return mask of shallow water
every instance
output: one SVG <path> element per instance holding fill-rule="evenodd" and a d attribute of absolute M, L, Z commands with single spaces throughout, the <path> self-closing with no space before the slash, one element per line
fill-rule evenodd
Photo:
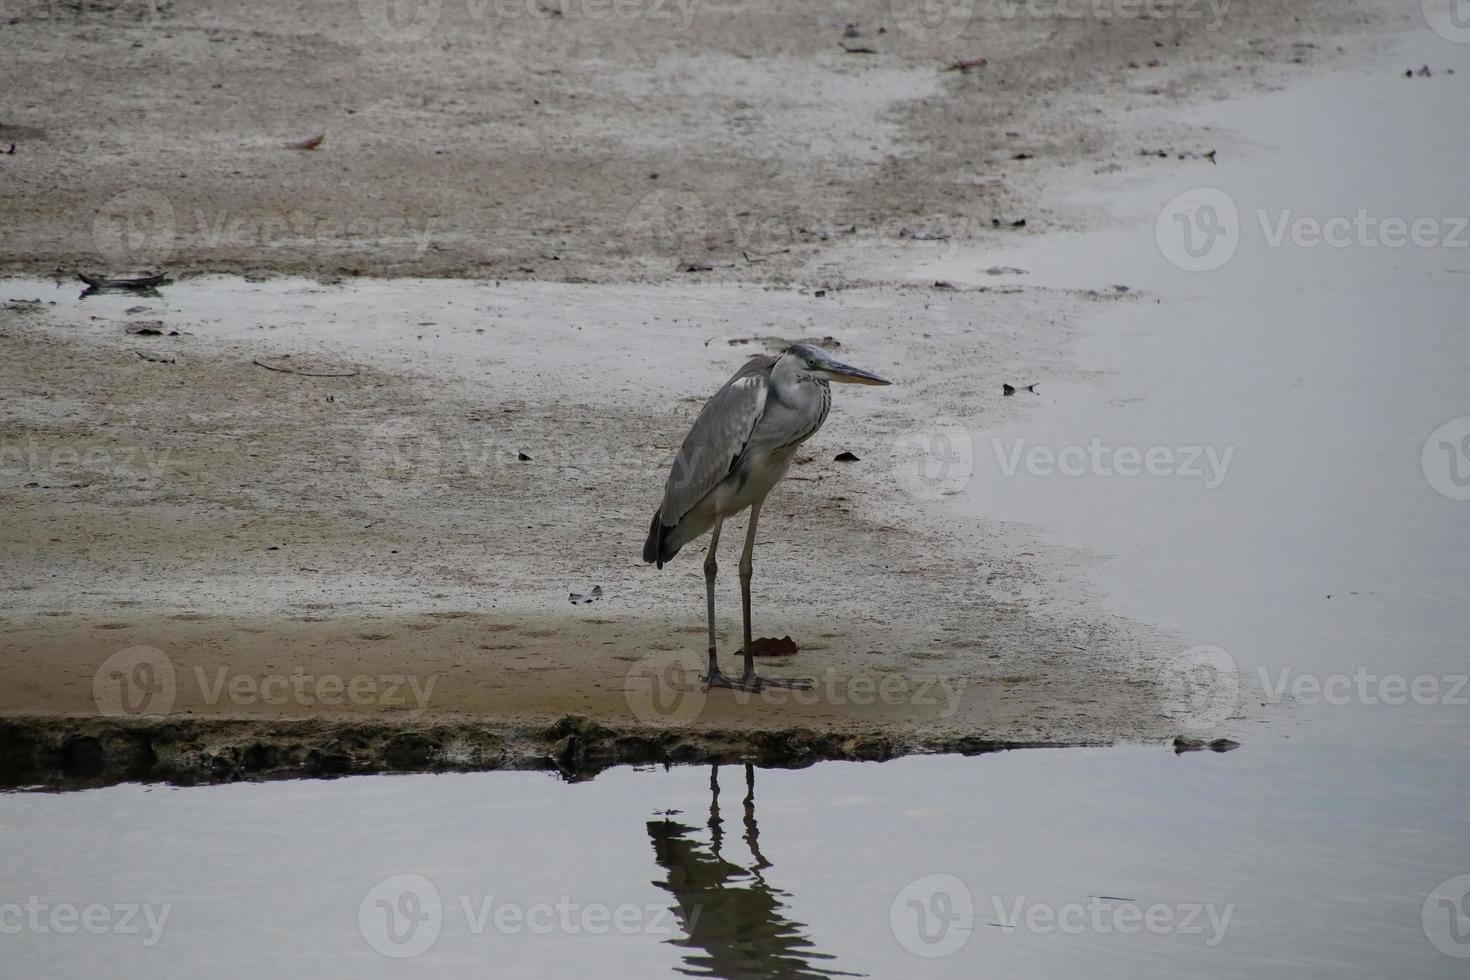
<path fill-rule="evenodd" d="M 1462 977 L 1464 963 L 1438 953 L 1420 922 L 1427 893 L 1446 878 L 1470 831 L 1470 794 L 1457 753 L 1362 750 L 1347 760 L 1336 750 L 1295 748 L 1177 756 L 1158 748 L 1104 750 L 1035 750 L 974 757 L 911 758 L 883 764 L 823 763 L 802 771 L 690 768 L 612 771 L 580 785 L 528 773 L 385 777 L 179 789 L 123 786 L 63 795 L 3 796 L 7 901 L 43 895 L 50 904 L 149 903 L 161 929 L 130 934 L 67 935 L 29 930 L 3 938 L 7 976 L 388 976 L 407 967 L 425 976 L 812 976 L 828 971 L 876 976 Z"/>
<path fill-rule="evenodd" d="M 1160 748 L 1042 751 L 749 772 L 742 767 L 612 771 L 580 785 L 528 773 L 386 777 L 193 789 L 123 786 L 72 794 L 0 796 L 6 871 L 0 905 L 1 973 L 20 976 L 372 976 L 410 968 L 431 976 L 859 975 L 1460 977 L 1470 945 L 1470 789 L 1463 763 L 1470 717 L 1463 686 L 1470 603 L 1470 509 L 1430 433 L 1468 415 L 1470 251 L 1456 248 L 1270 247 L 1255 215 L 1450 217 L 1470 199 L 1470 131 L 1458 124 L 1470 79 L 1470 51 L 1423 40 L 1383 63 L 1279 95 L 1207 109 L 1217 124 L 1244 132 L 1257 146 L 1159 178 L 1103 181 L 1094 195 L 1127 220 L 1109 232 L 1044 238 L 1022 250 L 963 255 L 915 270 L 916 278 L 1082 289 L 1127 284 L 1144 298 L 1098 305 L 1077 360 L 1106 373 L 1084 387 L 1043 383 L 1024 422 L 971 437 L 969 486 L 950 501 L 957 514 L 1035 523 L 1065 544 L 1107 556 L 1093 577 L 1116 607 L 1225 654 L 1252 697 L 1285 678 L 1284 710 L 1269 711 L 1234 753 L 1174 755 Z M 1217 271 L 1186 273 L 1167 262 L 1153 219 L 1176 193 L 1207 184 L 1225 190 L 1245 218 L 1236 252 Z M 1229 466 L 1197 476 L 1001 473 L 1016 440 L 1050 448 L 1213 449 Z M 1405 81 L 1390 66 L 1426 61 L 1458 72 Z M 70 906 L 98 927 L 64 934 Z M 49 904 L 17 930 L 29 895 Z M 1428 697 L 1412 693 L 1416 679 L 1436 682 Z"/>
<path fill-rule="evenodd" d="M 1470 129 L 1452 123 L 1470 92 L 1470 56 L 1430 36 L 1412 36 L 1393 56 L 1280 93 L 1206 108 L 1198 119 L 1221 130 L 1220 163 L 1161 161 L 1152 178 L 1108 178 L 1085 195 L 1125 219 L 1103 232 L 1050 236 L 1022 249 L 959 255 L 915 270 L 914 279 L 1103 290 L 1124 283 L 1142 298 L 1103 304 L 1088 323 L 1077 361 L 1102 375 L 1087 386 L 1041 383 L 1024 419 L 1003 428 L 970 432 L 973 478 L 954 504 L 958 513 L 1041 525 L 1058 541 L 1107 557 L 1092 578 L 1118 610 L 1168 628 L 1240 669 L 1247 694 L 1284 705 L 1269 730 L 1310 738 L 1383 744 L 1466 743 L 1470 724 L 1466 627 L 1470 622 L 1470 444 L 1470 330 L 1470 239 L 1464 203 L 1470 199 Z M 1171 198 L 1210 188 L 1224 235 L 1207 239 L 1203 225 L 1193 225 L 1195 257 L 1166 214 Z M 1424 222 L 1420 245 L 1400 240 L 1383 221 Z M 1432 63 L 1434 77 L 1404 79 L 1402 64 Z M 1023 268 L 1024 273 L 991 276 L 995 267 Z"/>

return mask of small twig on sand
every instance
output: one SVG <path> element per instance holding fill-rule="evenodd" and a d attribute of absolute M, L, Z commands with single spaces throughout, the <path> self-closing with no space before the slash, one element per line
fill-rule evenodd
<path fill-rule="evenodd" d="M 173 364 L 177 362 L 174 356 L 151 355 L 134 349 L 134 353 L 143 360 L 153 363 L 166 364 Z"/>
<path fill-rule="evenodd" d="M 952 63 L 943 69 L 944 72 L 955 72 L 968 73 L 972 70 L 985 67 L 988 63 L 986 58 L 977 58 L 961 60 Z"/>
<path fill-rule="evenodd" d="M 319 148 L 325 137 L 325 132 L 316 136 L 296 142 L 289 143 L 285 145 L 286 149 L 306 151 L 313 151 Z"/>
<path fill-rule="evenodd" d="M 358 372 L 354 371 L 346 372 L 318 372 L 299 370 L 271 365 L 258 360 L 252 360 L 253 364 L 271 371 L 276 372 L 308 377 L 323 377 L 327 378 L 350 377 L 356 376 Z"/>

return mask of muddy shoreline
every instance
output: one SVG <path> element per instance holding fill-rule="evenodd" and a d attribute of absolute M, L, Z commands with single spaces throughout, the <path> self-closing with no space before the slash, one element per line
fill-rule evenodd
<path fill-rule="evenodd" d="M 799 768 L 828 760 L 881 761 L 913 754 L 953 753 L 972 755 L 1015 749 L 1069 747 L 1098 743 L 1002 741 L 961 734 L 900 735 L 876 726 L 868 732 L 824 732 L 802 729 L 676 731 L 610 727 L 581 716 L 568 716 L 542 726 L 452 723 L 413 726 L 384 722 L 204 720 L 134 721 L 45 717 L 0 719 L 0 789 L 72 790 L 135 782 L 189 786 L 239 782 L 392 773 L 534 770 L 553 772 L 570 781 L 586 780 L 613 766 L 748 762 L 763 768 Z"/>
<path fill-rule="evenodd" d="M 1395 17 L 1385 6 L 1299 2 L 1234 6 L 1207 32 L 1179 19 L 1001 18 L 979 33 L 919 37 L 883 2 L 821 12 L 785 4 L 710 10 L 677 32 L 563 16 L 474 32 L 451 3 L 429 37 L 408 43 L 365 32 L 358 6 L 238 10 L 215 2 L 169 6 L 152 18 L 13 20 L 6 27 L 27 42 L 0 71 L 27 99 L 0 120 L 7 226 L 0 271 L 56 276 L 0 283 L 0 607 L 8 769 L 34 779 L 224 779 L 431 768 L 555 768 L 577 776 L 617 763 L 758 757 L 770 764 L 1047 744 L 1161 743 L 1187 729 L 1175 659 L 1190 642 L 1099 608 L 1087 580 L 1103 559 L 1054 546 L 1039 528 L 960 519 L 947 502 L 992 451 L 950 437 L 1026 419 L 1028 401 L 1002 395 L 1002 384 L 1042 382 L 1042 393 L 1090 377 L 1072 343 L 1099 304 L 1153 302 L 1136 289 L 957 288 L 904 274 L 939 254 L 1103 221 L 1062 194 L 1091 174 L 1180 167 L 1212 180 L 1234 137 L 1192 126 L 1180 107 L 1278 85 L 1366 49 Z M 712 695 L 680 726 L 640 713 L 636 675 L 649 661 L 689 671 L 703 660 L 698 554 L 657 576 L 636 558 L 667 463 L 694 410 L 747 355 L 813 339 L 900 381 L 892 393 L 843 398 L 765 513 L 755 580 L 758 635 L 794 635 L 802 651 L 773 670 L 908 692 L 894 703 L 862 704 L 839 692 L 814 705 L 746 706 Z M 430 711 L 333 711 L 310 699 L 234 712 L 197 682 L 155 720 L 105 718 L 107 664 L 137 652 L 184 678 L 219 676 L 252 691 L 296 674 L 442 681 Z M 175 278 L 154 294 L 79 296 L 74 274 L 167 268 Z M 937 678 L 964 694 L 944 711 L 916 703 L 916 681 Z M 875 53 L 833 50 L 851 23 Z M 727 657 L 737 608 L 724 597 L 720 632 Z M 605 597 L 583 609 L 567 601 L 597 585 Z M 283 145 L 327 128 L 315 151 Z M 938 474 L 923 458 L 944 444 Z"/>

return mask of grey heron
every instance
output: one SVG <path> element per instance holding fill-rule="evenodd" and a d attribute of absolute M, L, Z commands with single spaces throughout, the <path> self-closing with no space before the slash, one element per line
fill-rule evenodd
<path fill-rule="evenodd" d="M 874 373 L 842 363 L 820 347 L 796 343 L 779 356 L 752 356 L 704 406 L 678 451 L 644 547 L 643 560 L 661 569 L 682 547 L 710 530 L 711 534 L 704 564 L 708 628 L 708 685 L 758 691 L 762 686 L 807 686 L 802 682 L 757 677 L 753 664 L 750 591 L 752 555 L 762 503 L 784 475 L 798 447 L 821 427 L 832 403 L 829 382 L 887 385 L 891 382 Z M 723 522 L 748 507 L 750 514 L 739 570 L 742 599 L 744 671 L 738 680 L 722 674 L 717 661 L 715 611 L 716 554 Z"/>

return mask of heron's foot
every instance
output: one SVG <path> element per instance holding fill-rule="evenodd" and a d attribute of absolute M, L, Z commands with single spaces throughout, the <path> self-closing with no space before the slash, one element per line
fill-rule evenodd
<path fill-rule="evenodd" d="M 739 678 L 734 678 L 717 671 L 704 675 L 700 678 L 705 684 L 706 690 L 716 687 L 720 687 L 751 692 L 758 692 L 767 688 L 810 690 L 815 686 L 814 680 L 803 678 L 794 679 L 767 677 L 755 674 L 746 674 Z"/>

